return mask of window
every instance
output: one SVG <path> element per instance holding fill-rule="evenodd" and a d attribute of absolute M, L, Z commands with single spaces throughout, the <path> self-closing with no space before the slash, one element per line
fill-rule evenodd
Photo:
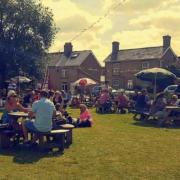
<path fill-rule="evenodd" d="M 103 75 L 100 76 L 100 81 L 103 82 L 105 82 L 105 76 Z"/>
<path fill-rule="evenodd" d="M 113 87 L 115 88 L 119 88 L 119 80 L 113 80 L 112 83 Z"/>
<path fill-rule="evenodd" d="M 64 79 L 67 75 L 67 70 L 63 69 L 61 71 L 61 75 Z"/>
<path fill-rule="evenodd" d="M 128 80 L 127 83 L 127 88 L 129 89 L 133 89 L 133 80 Z"/>
<path fill-rule="evenodd" d="M 142 69 L 148 69 L 149 67 L 149 62 L 143 62 L 142 65 Z"/>
<path fill-rule="evenodd" d="M 99 71 L 97 69 L 93 68 L 88 68 L 89 71 Z"/>
<path fill-rule="evenodd" d="M 74 53 L 71 55 L 71 59 L 74 59 L 78 57 L 79 53 Z"/>
<path fill-rule="evenodd" d="M 62 90 L 66 91 L 67 93 L 68 89 L 68 85 L 67 82 L 63 82 L 62 85 Z"/>
<path fill-rule="evenodd" d="M 113 75 L 119 75 L 119 68 L 113 68 Z"/>

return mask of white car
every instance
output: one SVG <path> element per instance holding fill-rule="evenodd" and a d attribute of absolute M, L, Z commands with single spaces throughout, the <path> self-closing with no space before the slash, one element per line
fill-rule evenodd
<path fill-rule="evenodd" d="M 177 89 L 178 85 L 169 85 L 171 86 L 167 86 L 164 90 L 165 94 L 166 92 L 171 93 L 175 93 L 176 89 Z"/>

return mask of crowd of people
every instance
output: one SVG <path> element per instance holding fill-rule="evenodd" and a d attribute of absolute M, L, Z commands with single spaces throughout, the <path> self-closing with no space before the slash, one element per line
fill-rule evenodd
<path fill-rule="evenodd" d="M 80 104 L 79 109 L 80 107 L 80 114 L 78 118 L 72 118 L 67 111 L 67 103 L 69 102 L 68 98 L 64 96 L 63 92 L 57 91 L 56 92 L 52 91 L 43 90 L 39 91 L 40 90 L 33 91 L 27 94 L 21 100 L 18 96 L 14 90 L 11 90 L 7 93 L 7 97 L 5 105 L 3 114 L 1 120 L 3 124 L 7 124 L 11 128 L 18 131 L 22 131 L 24 139 L 24 144 L 29 143 L 28 138 L 28 132 L 36 133 L 41 132 L 49 132 L 50 130 L 59 128 L 59 125 L 69 123 L 73 124 L 76 127 L 91 127 L 93 122 L 92 117 L 90 112 L 85 104 Z M 16 112 L 18 111 L 28 113 L 28 118 L 19 123 L 17 119 L 8 113 Z M 36 143 L 37 137 L 33 135 L 33 139 L 31 143 Z"/>
<path fill-rule="evenodd" d="M 7 97 L 3 114 L 1 118 L 3 124 L 9 124 L 12 128 L 17 129 L 22 129 L 23 134 L 25 142 L 27 141 L 27 131 L 38 132 L 46 132 L 52 129 L 58 128 L 59 125 L 68 123 L 73 125 L 77 127 L 91 127 L 93 123 L 92 116 L 86 104 L 85 97 L 82 98 L 74 97 L 69 93 L 64 92 L 66 91 L 40 90 L 35 90 L 27 93 L 20 99 L 14 90 L 10 90 L 7 94 Z M 166 106 L 180 106 L 180 100 L 176 94 L 174 94 L 169 98 L 165 93 L 161 93 L 157 95 L 154 101 L 149 96 L 146 89 L 142 89 L 141 91 L 136 91 L 132 94 L 127 95 L 123 90 L 115 95 L 112 93 L 112 89 L 107 86 L 104 86 L 99 94 L 95 97 L 89 96 L 89 101 L 91 101 L 91 105 L 96 107 L 97 111 L 102 113 L 117 112 L 123 114 L 127 112 L 131 112 L 131 110 L 135 110 L 141 112 L 148 112 L 153 115 L 159 118 L 161 124 L 164 122 L 169 120 L 171 116 L 178 112 L 166 111 L 165 112 Z M 9 114 L 10 112 L 14 112 L 19 111 L 24 112 L 29 114 L 29 118 L 20 125 L 18 123 L 17 119 L 13 118 Z M 67 107 L 70 106 L 74 107 L 75 104 L 80 110 L 80 114 L 78 118 L 71 117 L 67 111 Z M 33 141 L 35 142 L 35 138 Z"/>

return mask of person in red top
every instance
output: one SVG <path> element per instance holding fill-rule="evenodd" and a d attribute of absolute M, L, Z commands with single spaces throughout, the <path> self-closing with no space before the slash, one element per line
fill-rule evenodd
<path fill-rule="evenodd" d="M 93 122 L 91 114 L 88 109 L 86 105 L 82 104 L 80 104 L 80 114 L 79 118 L 77 122 L 77 125 L 75 126 L 80 127 L 91 127 Z"/>
<path fill-rule="evenodd" d="M 120 113 L 125 113 L 125 110 L 124 109 L 128 107 L 129 100 L 127 96 L 125 95 L 123 91 L 121 91 L 118 96 L 117 99 L 118 104 L 118 108 L 120 111 Z"/>
<path fill-rule="evenodd" d="M 14 90 L 10 90 L 7 95 L 7 99 L 5 104 L 5 108 L 1 119 L 4 124 L 8 123 L 11 126 L 15 129 L 18 130 L 20 127 L 17 121 L 17 118 L 13 118 L 8 114 L 11 112 L 22 111 L 27 113 L 29 110 L 28 108 L 24 108 L 19 102 L 19 99 L 15 91 Z"/>

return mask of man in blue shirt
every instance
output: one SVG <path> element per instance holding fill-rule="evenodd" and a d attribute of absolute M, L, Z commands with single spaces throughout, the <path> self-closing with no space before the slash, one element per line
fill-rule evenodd
<path fill-rule="evenodd" d="M 25 121 L 22 125 L 23 129 L 24 138 L 24 142 L 27 142 L 28 140 L 28 131 L 33 132 L 47 132 L 51 130 L 53 125 L 53 124 L 52 120 L 56 113 L 55 107 L 53 103 L 48 98 L 48 92 L 44 90 L 42 92 L 41 90 L 40 97 L 41 97 L 39 101 L 35 101 L 32 106 L 32 110 L 29 113 L 30 118 L 36 117 L 35 118 L 35 119 Z M 35 136 L 33 139 L 33 141 L 34 143 L 37 139 Z"/>

